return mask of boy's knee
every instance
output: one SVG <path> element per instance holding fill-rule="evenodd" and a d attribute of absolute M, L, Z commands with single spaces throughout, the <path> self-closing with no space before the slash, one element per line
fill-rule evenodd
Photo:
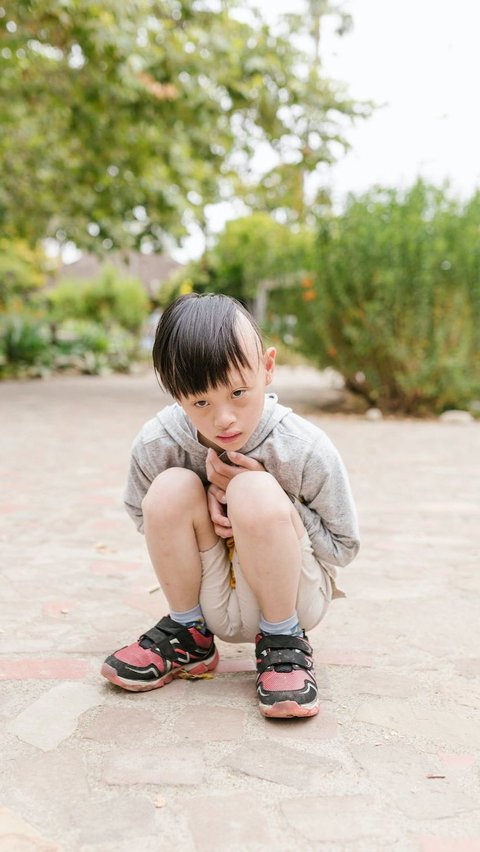
<path fill-rule="evenodd" d="M 190 508 L 195 504 L 196 500 L 205 499 L 205 491 L 202 483 L 197 474 L 190 470 L 182 468 L 169 468 L 157 476 L 151 484 L 149 489 L 142 502 L 142 508 L 143 514 L 161 514 L 162 518 L 176 513 L 187 504 Z"/>
<path fill-rule="evenodd" d="M 291 520 L 291 506 L 287 496 L 273 476 L 266 472 L 251 471 L 240 474 L 231 480 L 226 492 L 229 517 L 238 523 L 246 524 L 250 527 L 260 525 L 270 524 L 275 521 L 280 522 L 287 522 Z"/>

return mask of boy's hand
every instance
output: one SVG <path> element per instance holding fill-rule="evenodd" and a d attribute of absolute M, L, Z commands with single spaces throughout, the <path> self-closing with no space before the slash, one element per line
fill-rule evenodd
<path fill-rule="evenodd" d="M 223 495 L 217 495 L 217 499 L 221 502 L 226 502 L 225 497 L 226 488 L 233 477 L 246 471 L 266 471 L 261 463 L 239 452 L 228 452 L 228 457 L 233 464 L 229 465 L 221 461 L 217 454 L 213 449 L 209 449 L 206 462 L 206 471 L 209 482 L 217 486 L 223 493 Z"/>
<path fill-rule="evenodd" d="M 225 539 L 234 535 L 226 512 L 226 506 L 221 503 L 219 498 L 223 495 L 224 499 L 225 493 L 216 486 L 211 484 L 207 490 L 207 504 L 211 520 L 213 524 L 215 533 L 220 537 Z"/>

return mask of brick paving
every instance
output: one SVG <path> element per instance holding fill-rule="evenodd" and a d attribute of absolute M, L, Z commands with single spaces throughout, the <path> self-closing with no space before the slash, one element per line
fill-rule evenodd
<path fill-rule="evenodd" d="M 264 720 L 256 710 L 251 646 L 219 644 L 223 662 L 213 679 L 175 682 L 163 689 L 141 695 L 123 693 L 100 679 L 97 669 L 108 652 L 133 639 L 165 612 L 161 592 L 150 593 L 155 581 L 143 541 L 124 512 L 121 502 L 130 444 L 141 424 L 165 402 L 151 374 L 128 377 L 65 377 L 39 382 L 5 383 L 0 386 L 2 493 L 0 497 L 0 709 L 2 768 L 0 775 L 0 852 L 160 852 L 174 848 L 187 852 L 255 852 L 261 850 L 320 852 L 478 852 L 480 845 L 479 717 L 480 675 L 480 425 L 386 419 L 372 423 L 362 417 L 315 413 L 312 404 L 321 390 L 305 381 L 278 381 L 279 398 L 288 404 L 290 398 L 327 431 L 347 462 L 360 515 L 363 547 L 355 563 L 342 572 L 340 585 L 348 596 L 334 603 L 325 623 L 312 633 L 322 699 L 319 717 L 296 721 Z"/>

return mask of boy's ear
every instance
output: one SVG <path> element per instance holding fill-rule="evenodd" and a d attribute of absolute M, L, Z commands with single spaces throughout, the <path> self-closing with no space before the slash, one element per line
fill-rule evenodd
<path fill-rule="evenodd" d="M 276 355 L 276 350 L 273 346 L 266 349 L 264 356 L 264 360 L 266 375 L 266 384 L 270 383 L 272 380 L 275 367 Z"/>

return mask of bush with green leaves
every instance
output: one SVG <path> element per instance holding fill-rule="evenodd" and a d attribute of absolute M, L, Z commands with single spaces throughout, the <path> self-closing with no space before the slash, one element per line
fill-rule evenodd
<path fill-rule="evenodd" d="M 40 370 L 49 368 L 53 360 L 53 353 L 51 343 L 51 334 L 47 322 L 31 313 L 9 313 L 0 315 L 0 377 L 9 377 L 21 373 L 26 373 L 33 369 Z"/>
<path fill-rule="evenodd" d="M 331 365 L 342 373 L 349 388 L 385 411 L 419 414 L 466 406 L 480 394 L 480 191 L 465 204 L 451 197 L 447 188 L 436 188 L 419 181 L 405 193 L 392 189 L 375 189 L 360 197 L 351 196 L 342 215 L 321 221 L 317 244 L 317 276 L 306 307 L 299 298 L 299 345 L 322 366 Z"/>
<path fill-rule="evenodd" d="M 311 268 L 314 232 L 306 226 L 293 227 L 280 223 L 267 213 L 255 212 L 250 215 L 228 222 L 223 232 L 219 235 L 215 244 L 199 261 L 190 265 L 186 273 L 197 292 L 220 292 L 238 299 L 246 304 L 260 322 L 264 323 L 270 293 L 274 290 L 281 290 L 295 286 L 301 281 L 305 269 Z"/>
<path fill-rule="evenodd" d="M 70 371 L 88 374 L 97 374 L 108 371 L 128 372 L 138 356 L 138 337 L 117 325 L 107 330 L 103 325 L 86 320 L 67 320 L 59 325 L 51 324 L 47 314 L 26 309 L 0 315 L 0 379 L 42 376 L 51 372 Z"/>
<path fill-rule="evenodd" d="M 96 278 L 85 281 L 78 281 L 71 279 L 64 279 L 49 295 L 52 318 L 58 322 L 75 319 L 93 321 L 104 325 L 106 329 L 118 325 L 132 333 L 138 333 L 149 312 L 149 299 L 141 283 L 138 279 L 121 275 L 111 264 L 105 264 Z"/>

